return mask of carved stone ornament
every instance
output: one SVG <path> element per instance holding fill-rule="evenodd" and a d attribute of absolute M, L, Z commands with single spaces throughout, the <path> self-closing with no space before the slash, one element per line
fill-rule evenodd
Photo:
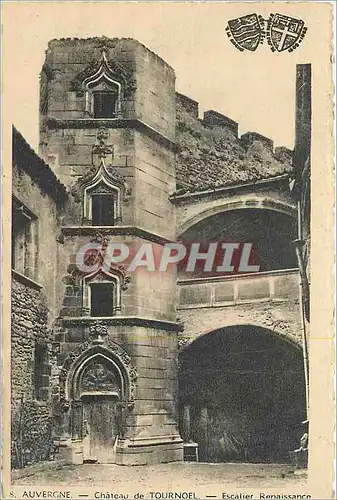
<path fill-rule="evenodd" d="M 108 334 L 108 326 L 98 321 L 95 321 L 94 323 L 90 325 L 90 336 L 92 339 L 93 343 L 100 344 L 104 343 L 105 342 L 105 338 Z"/>
<path fill-rule="evenodd" d="M 90 195 L 103 195 L 107 194 L 107 195 L 111 194 L 111 188 L 110 188 L 103 183 L 99 183 L 95 188 L 90 191 Z"/>
<path fill-rule="evenodd" d="M 106 171 L 108 172 L 109 176 L 112 180 L 120 185 L 123 185 L 124 189 L 124 193 L 126 191 L 125 187 L 126 185 L 124 177 L 117 169 L 116 167 L 110 164 L 109 164 L 107 165 L 106 166 Z"/>
<path fill-rule="evenodd" d="M 120 362 L 123 364 L 128 375 L 130 387 L 129 388 L 129 393 L 126 395 L 125 404 L 130 411 L 134 406 L 136 383 L 138 376 L 136 368 L 132 364 L 130 355 L 120 346 L 111 340 L 108 340 L 103 349 L 105 354 L 109 351 L 119 358 Z M 88 350 L 88 356 L 93 348 L 91 341 L 87 341 L 82 343 L 68 355 L 64 362 L 59 375 L 60 393 L 60 397 L 59 401 L 64 405 L 69 405 L 65 390 L 67 377 L 75 360 L 82 355 Z M 100 349 L 100 347 L 96 345 L 95 349 Z"/>
<path fill-rule="evenodd" d="M 105 392 L 109 391 L 120 393 L 120 386 L 115 373 L 114 373 L 101 363 L 97 362 L 89 365 L 89 366 L 85 371 L 82 377 L 81 384 L 81 391 L 90 391 Z"/>
<path fill-rule="evenodd" d="M 181 349 L 187 345 L 190 341 L 190 339 L 186 337 L 184 337 L 180 335 L 178 337 L 178 348 Z"/>
<path fill-rule="evenodd" d="M 108 138 L 108 131 L 109 130 L 104 127 L 102 127 L 98 130 L 97 135 L 97 139 L 98 143 L 93 146 L 93 151 L 92 149 L 93 154 L 97 154 L 100 160 L 101 159 L 105 158 L 109 155 L 114 153 L 113 146 L 105 144 Z"/>
<path fill-rule="evenodd" d="M 70 85 L 70 90 L 79 92 L 84 90 L 83 83 L 89 78 L 98 72 L 102 72 L 122 85 L 123 95 L 127 100 L 136 90 L 136 80 L 134 76 L 133 62 L 121 64 L 115 60 L 107 60 L 105 47 L 103 45 L 102 50 L 102 57 L 98 60 L 92 60 L 87 67 L 74 78 Z"/>
<path fill-rule="evenodd" d="M 130 201 L 132 193 L 132 190 L 129 185 L 125 182 L 124 183 L 124 188 L 125 186 L 123 200 L 126 204 L 127 203 Z"/>

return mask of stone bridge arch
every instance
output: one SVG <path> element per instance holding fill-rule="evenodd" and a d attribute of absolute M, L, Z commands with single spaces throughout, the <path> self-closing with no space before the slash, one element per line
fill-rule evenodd
<path fill-rule="evenodd" d="M 269 330 L 270 335 L 278 337 L 295 348 L 302 350 L 302 341 L 301 336 L 293 334 L 288 330 L 282 329 L 279 325 L 277 326 L 271 321 L 265 324 L 261 322 L 251 322 L 248 318 L 243 320 L 238 318 L 237 321 L 229 320 L 220 320 L 218 326 L 206 329 L 199 332 L 189 333 L 188 335 L 185 333 L 180 334 L 179 341 L 180 354 L 194 342 L 199 339 L 212 333 L 217 330 L 224 330 L 233 327 L 249 327 Z"/>
<path fill-rule="evenodd" d="M 254 209 L 261 210 L 269 210 L 277 213 L 281 213 L 296 218 L 297 214 L 296 205 L 289 195 L 282 195 L 282 193 L 278 193 L 272 196 L 267 196 L 263 194 L 253 194 L 235 195 L 227 199 L 221 198 L 220 199 L 202 200 L 179 206 L 177 210 L 178 227 L 177 232 L 179 238 L 187 231 L 198 223 L 215 215 L 226 212 L 236 210 Z"/>

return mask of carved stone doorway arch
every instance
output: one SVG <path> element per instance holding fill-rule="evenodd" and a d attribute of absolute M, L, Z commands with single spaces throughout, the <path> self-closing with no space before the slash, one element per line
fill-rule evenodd
<path fill-rule="evenodd" d="M 115 462 L 115 445 L 121 433 L 122 424 L 121 405 L 124 389 L 123 377 L 117 365 L 102 354 L 98 353 L 92 356 L 78 371 L 73 381 L 74 399 L 75 405 L 74 409 L 73 422 L 76 422 L 76 408 L 80 411 L 79 420 L 79 427 L 82 431 L 83 447 L 83 460 L 92 462 L 111 463 Z M 71 434 L 76 434 L 76 425 Z"/>
<path fill-rule="evenodd" d="M 60 378 L 61 394 L 69 406 L 68 416 L 70 445 L 73 450 L 78 449 L 83 461 L 106 463 L 115 463 L 118 444 L 124 440 L 127 412 L 132 410 L 136 375 L 135 369 L 131 366 L 131 359 L 123 349 L 110 341 L 107 346 L 83 344 L 70 354 L 64 363 Z"/>

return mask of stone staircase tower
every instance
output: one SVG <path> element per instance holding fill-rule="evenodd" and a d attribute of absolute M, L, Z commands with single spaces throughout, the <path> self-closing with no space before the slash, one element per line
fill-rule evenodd
<path fill-rule="evenodd" d="M 49 43 L 40 79 L 40 152 L 70 192 L 68 207 L 61 222 L 60 249 L 56 267 L 58 286 L 54 296 L 60 314 L 55 320 L 55 350 L 58 358 L 54 370 L 55 434 L 64 454 L 74 463 L 90 460 L 123 464 L 141 464 L 182 460 L 182 443 L 177 426 L 177 359 L 176 276 L 175 268 L 165 272 L 149 271 L 145 265 L 129 272 L 125 264 L 112 265 L 109 269 L 99 266 L 91 273 L 83 274 L 76 268 L 76 257 L 83 246 L 94 243 L 105 248 L 108 243 L 123 243 L 134 252 L 144 243 L 149 244 L 156 255 L 160 254 L 163 244 L 175 239 L 175 212 L 168 196 L 175 190 L 174 142 L 175 138 L 175 75 L 171 67 L 137 41 L 130 39 L 104 38 L 53 40 Z"/>

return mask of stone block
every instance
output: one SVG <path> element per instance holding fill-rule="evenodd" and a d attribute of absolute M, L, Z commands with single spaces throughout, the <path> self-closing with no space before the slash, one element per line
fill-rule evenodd
<path fill-rule="evenodd" d="M 271 139 L 264 136 L 256 132 L 248 132 L 240 136 L 241 141 L 244 145 L 249 146 L 254 142 L 257 141 L 263 143 L 268 149 L 272 151 L 273 149 L 273 142 Z"/>
<path fill-rule="evenodd" d="M 256 278 L 249 279 L 245 280 L 238 280 L 238 300 L 249 300 L 264 299 L 269 300 L 270 298 L 269 281 L 264 278 Z"/>
<path fill-rule="evenodd" d="M 229 129 L 237 138 L 238 134 L 238 123 L 226 116 L 213 110 L 208 110 L 204 114 L 203 122 L 205 126 L 210 127 L 218 126 L 219 127 L 223 127 Z"/>
<path fill-rule="evenodd" d="M 211 288 L 207 285 L 193 285 L 191 286 L 181 286 L 179 292 L 179 304 L 182 305 L 211 304 Z"/>
<path fill-rule="evenodd" d="M 234 282 L 235 281 L 231 280 L 226 281 L 224 280 L 223 282 L 219 283 L 214 283 L 213 288 L 214 286 L 214 301 L 215 303 L 220 302 L 233 302 L 234 300 Z"/>
<path fill-rule="evenodd" d="M 298 274 L 289 274 L 289 275 L 274 277 L 274 298 L 277 299 L 295 300 L 299 298 L 299 278 Z"/>

